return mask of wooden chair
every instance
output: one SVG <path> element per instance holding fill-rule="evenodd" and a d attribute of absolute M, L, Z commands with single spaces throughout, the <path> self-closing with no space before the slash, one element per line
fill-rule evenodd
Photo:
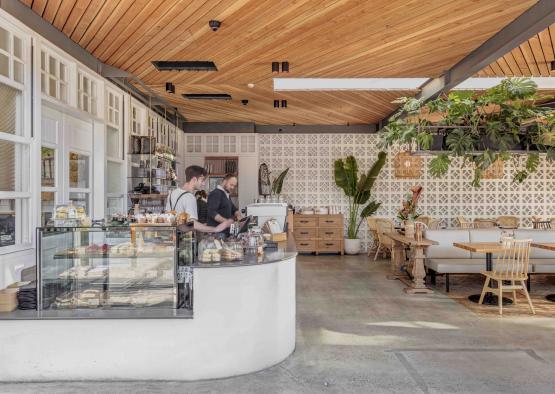
<path fill-rule="evenodd" d="M 552 227 L 552 220 L 543 220 L 540 218 L 533 217 L 532 220 L 532 224 L 534 229 L 546 230 L 550 230 Z"/>
<path fill-rule="evenodd" d="M 462 216 L 457 216 L 457 219 L 459 223 L 461 228 L 466 228 L 466 229 L 475 227 L 474 226 L 474 224 L 469 220 L 468 220 Z"/>
<path fill-rule="evenodd" d="M 500 228 L 507 229 L 517 229 L 519 225 L 519 219 L 515 216 L 501 216 L 497 218 L 497 224 Z"/>
<path fill-rule="evenodd" d="M 368 249 L 368 256 L 371 256 L 372 253 L 378 249 L 379 242 L 378 238 L 377 227 L 376 222 L 378 218 L 376 217 L 367 217 L 367 223 L 368 231 L 372 238 L 372 242 Z"/>
<path fill-rule="evenodd" d="M 374 258 L 375 261 L 381 251 L 385 259 L 387 251 L 391 254 L 393 253 L 393 240 L 383 234 L 394 232 L 395 231 L 393 222 L 391 219 L 379 218 L 376 221 L 376 229 L 378 237 L 378 244 Z"/>
<path fill-rule="evenodd" d="M 504 245 L 503 251 L 498 255 L 492 271 L 485 271 L 481 273 L 486 277 L 483 289 L 480 297 L 479 304 L 482 304 L 484 297 L 487 292 L 491 292 L 498 295 L 499 303 L 499 314 L 503 315 L 503 292 L 512 292 L 514 305 L 517 305 L 516 290 L 520 291 L 525 295 L 532 313 L 535 314 L 535 310 L 528 292 L 526 284 L 528 277 L 528 272 L 530 245 L 533 239 L 519 239 L 503 238 L 502 241 Z M 497 288 L 490 287 L 490 281 L 497 281 Z M 511 282 L 505 286 L 504 281 Z"/>
<path fill-rule="evenodd" d="M 438 219 L 431 218 L 431 219 L 428 223 L 428 229 L 432 230 L 436 230 L 440 229 L 441 221 L 442 220 Z"/>
<path fill-rule="evenodd" d="M 434 220 L 429 216 L 420 216 L 416 219 L 416 221 L 423 223 L 428 227 L 431 220 Z"/>
<path fill-rule="evenodd" d="M 488 219 L 476 218 L 474 220 L 474 228 L 492 228 L 496 227 L 496 221 L 492 219 Z"/>

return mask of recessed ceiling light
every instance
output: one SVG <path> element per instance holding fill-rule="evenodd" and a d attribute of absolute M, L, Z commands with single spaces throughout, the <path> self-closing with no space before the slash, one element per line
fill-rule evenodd
<path fill-rule="evenodd" d="M 255 84 L 253 83 L 249 83 L 246 85 L 250 88 L 254 88 L 255 86 Z"/>

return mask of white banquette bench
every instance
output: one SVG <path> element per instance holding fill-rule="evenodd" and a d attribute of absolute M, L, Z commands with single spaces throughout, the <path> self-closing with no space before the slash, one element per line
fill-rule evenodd
<path fill-rule="evenodd" d="M 499 229 L 444 229 L 442 230 L 426 230 L 426 238 L 438 242 L 438 245 L 429 246 L 426 250 L 425 266 L 432 282 L 435 285 L 436 274 L 445 275 L 446 291 L 449 291 L 449 275 L 454 274 L 478 274 L 485 270 L 485 254 L 479 253 L 473 253 L 453 246 L 453 242 L 499 242 L 503 231 Z M 531 248 L 529 270 L 530 274 L 555 274 L 555 252 L 537 248 Z M 512 235 L 517 239 L 531 239 L 535 242 L 543 243 L 555 242 L 555 231 L 526 229 L 511 230 L 507 235 Z M 495 267 L 496 255 L 493 253 L 493 263 Z"/>

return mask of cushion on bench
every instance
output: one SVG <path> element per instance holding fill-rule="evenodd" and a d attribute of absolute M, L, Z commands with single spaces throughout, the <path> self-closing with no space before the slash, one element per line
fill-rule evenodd
<path fill-rule="evenodd" d="M 479 273 L 485 270 L 485 263 L 481 263 L 479 260 L 475 260 L 467 258 L 454 258 L 450 259 L 442 258 L 434 258 L 430 259 L 426 259 L 425 266 L 439 273 Z"/>
<path fill-rule="evenodd" d="M 530 259 L 529 264 L 531 268 L 528 272 L 541 273 L 551 273 L 555 274 L 555 259 Z"/>
<path fill-rule="evenodd" d="M 531 239 L 535 242 L 542 243 L 555 243 L 555 231 L 544 230 L 524 229 L 514 229 L 514 235 L 516 239 Z M 555 259 L 555 252 L 543 249 L 532 247 L 530 253 L 530 259 Z"/>
<path fill-rule="evenodd" d="M 425 253 L 427 258 L 452 259 L 462 259 L 466 258 L 470 260 L 471 254 L 470 252 L 453 246 L 454 242 L 469 243 L 469 231 L 466 229 L 444 229 L 440 230 L 427 230 L 425 236 L 428 239 L 438 242 L 440 244 L 427 247 Z"/>

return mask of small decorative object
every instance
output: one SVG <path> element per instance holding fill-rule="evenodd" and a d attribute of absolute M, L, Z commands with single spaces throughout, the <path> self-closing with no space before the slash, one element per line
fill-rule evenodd
<path fill-rule="evenodd" d="M 336 160 L 334 164 L 334 175 L 336 185 L 342 189 L 347 197 L 348 201 L 348 218 L 347 235 L 344 240 L 345 251 L 349 254 L 359 254 L 361 246 L 358 236 L 359 228 L 363 221 L 377 211 L 381 204 L 374 200 L 370 200 L 372 187 L 385 163 L 387 155 L 385 152 L 380 152 L 376 161 L 368 172 L 358 175 L 358 165 L 356 160 L 352 155 L 344 159 Z"/>
<path fill-rule="evenodd" d="M 262 163 L 259 168 L 259 177 L 258 181 L 259 185 L 259 195 L 261 195 L 266 196 L 271 194 L 272 189 L 272 185 L 270 181 L 270 173 L 268 167 L 265 163 Z"/>
<path fill-rule="evenodd" d="M 418 218 L 420 215 L 417 211 L 417 204 L 421 194 L 422 190 L 422 186 L 415 186 L 410 189 L 412 195 L 408 193 L 405 200 L 402 204 L 402 208 L 398 212 L 397 217 L 403 222 L 405 230 L 405 236 L 409 238 L 414 238 L 414 220 Z"/>
<path fill-rule="evenodd" d="M 504 161 L 500 159 L 499 159 L 494 162 L 482 172 L 482 179 L 502 179 L 504 175 Z"/>
<path fill-rule="evenodd" d="M 394 160 L 395 177 L 403 179 L 417 179 L 421 177 L 422 173 L 423 159 L 420 157 L 411 155 L 409 151 L 404 151 L 397 154 Z"/>

